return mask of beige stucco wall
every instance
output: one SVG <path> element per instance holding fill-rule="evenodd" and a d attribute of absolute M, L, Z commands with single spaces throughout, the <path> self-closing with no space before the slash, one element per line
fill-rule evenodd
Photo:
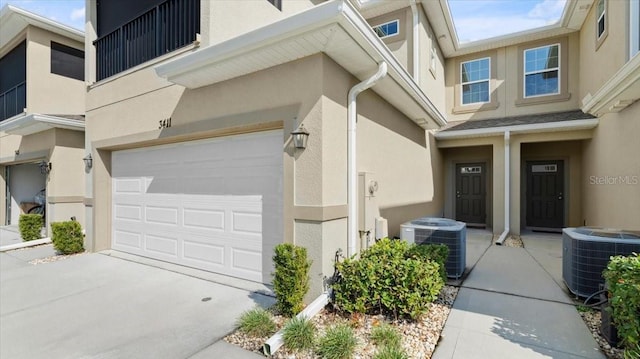
<path fill-rule="evenodd" d="M 47 31 L 30 25 L 27 32 L 27 113 L 54 114 L 83 114 L 85 105 L 84 101 L 85 85 L 82 81 L 51 73 L 51 55 L 50 42 L 54 41 L 74 48 L 83 49 L 84 44 Z"/>
<path fill-rule="evenodd" d="M 640 153 L 640 145 L 637 138 L 640 133 L 640 104 L 637 102 L 619 113 L 606 114 L 600 118 L 600 124 L 594 131 L 593 139 L 583 141 L 582 199 L 584 208 L 583 213 L 584 221 L 587 225 L 627 229 L 640 230 L 640 157 L 636 154 Z"/>
<path fill-rule="evenodd" d="M 420 15 L 420 22 L 422 26 L 420 28 L 420 56 L 419 85 L 436 108 L 443 114 L 447 114 L 445 84 L 445 75 L 444 60 L 442 52 L 436 39 L 435 33 L 431 27 L 425 14 L 422 10 L 422 6 L 418 6 L 418 10 Z M 431 67 L 431 47 L 435 45 L 436 55 L 436 62 L 434 71 Z"/>
<path fill-rule="evenodd" d="M 396 35 L 383 38 L 382 40 L 405 69 L 411 74 L 413 73 L 412 43 L 413 39 L 412 22 L 412 14 L 411 9 L 408 7 L 393 12 L 367 19 L 368 24 L 372 27 L 395 20 L 399 20 L 399 33 Z"/>
<path fill-rule="evenodd" d="M 316 4 L 323 2 L 325 0 L 282 0 L 282 10 L 279 10 L 267 1 L 248 1 L 226 0 L 219 0 L 215 1 L 202 1 L 201 11 L 202 17 L 201 25 L 202 39 L 204 46 L 221 42 L 250 31 L 277 21 L 296 13 L 312 7 Z"/>
<path fill-rule="evenodd" d="M 455 58 L 448 58 L 445 63 L 447 116 L 449 121 L 474 120 L 539 113 L 546 113 L 573 110 L 580 107 L 580 34 L 577 32 L 564 36 L 495 49 L 497 66 L 496 73 L 491 75 L 495 80 L 495 87 L 492 86 L 491 91 L 496 93 L 498 104 L 498 108 L 464 113 L 455 113 L 453 110 L 456 105 L 454 97 L 454 91 L 460 91 L 456 85 L 457 74 L 460 70 L 459 62 L 487 56 L 486 52 Z M 567 71 L 568 90 L 570 97 L 566 100 L 523 105 L 516 103 L 522 74 L 519 69 L 521 60 L 519 58 L 523 48 L 540 46 L 546 44 L 551 44 L 566 40 L 567 46 L 567 68 L 561 68 L 561 72 Z"/>
<path fill-rule="evenodd" d="M 592 7 L 582 27 L 579 38 L 581 55 L 580 60 L 580 86 L 579 99 L 583 99 L 588 94 L 593 94 L 627 62 L 628 41 L 629 37 L 628 26 L 629 9 L 628 1 L 606 1 L 608 14 L 607 29 L 607 36 L 596 50 L 596 5 Z"/>

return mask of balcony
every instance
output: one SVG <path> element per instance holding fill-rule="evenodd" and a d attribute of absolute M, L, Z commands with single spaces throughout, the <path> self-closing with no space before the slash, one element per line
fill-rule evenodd
<path fill-rule="evenodd" d="M 200 0 L 167 0 L 95 41 L 97 64 L 96 62 L 97 80 L 101 80 L 192 43 L 196 38 L 196 34 L 200 32 Z"/>
<path fill-rule="evenodd" d="M 23 112 L 24 108 L 26 108 L 26 82 L 22 82 L 6 91 L 0 94 L 0 121 L 2 121 Z"/>

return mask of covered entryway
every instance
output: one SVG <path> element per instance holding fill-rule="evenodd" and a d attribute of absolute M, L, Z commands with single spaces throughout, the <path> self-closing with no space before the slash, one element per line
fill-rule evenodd
<path fill-rule="evenodd" d="M 465 222 L 472 225 L 480 226 L 484 226 L 486 219 L 486 172 L 484 163 L 470 163 L 466 164 L 456 164 L 456 220 Z"/>
<path fill-rule="evenodd" d="M 6 197 L 7 223 L 2 223 L 8 225 L 18 225 L 20 215 L 26 213 L 35 206 L 46 205 L 43 203 L 37 203 L 36 197 L 40 192 L 46 188 L 46 175 L 42 174 L 37 163 L 25 163 L 15 165 L 7 166 L 5 170 L 5 177 L 7 181 L 6 192 Z"/>
<path fill-rule="evenodd" d="M 271 258 L 274 246 L 283 241 L 283 160 L 283 131 L 258 133 L 113 152 L 112 157 L 112 185 L 113 219 L 112 249 L 259 282 L 270 282 Z"/>
<path fill-rule="evenodd" d="M 564 162 L 560 160 L 554 161 L 527 161 L 526 166 L 526 225 L 531 228 L 536 229 L 558 229 L 563 227 L 564 223 Z"/>

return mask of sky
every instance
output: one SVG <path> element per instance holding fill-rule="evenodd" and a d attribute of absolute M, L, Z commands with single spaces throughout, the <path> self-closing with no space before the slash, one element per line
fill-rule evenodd
<path fill-rule="evenodd" d="M 462 43 L 484 39 L 552 24 L 559 19 L 567 0 L 448 0 L 455 27 L 460 42 Z M 84 31 L 84 0 L 0 0 L 0 8 L 8 3 Z"/>

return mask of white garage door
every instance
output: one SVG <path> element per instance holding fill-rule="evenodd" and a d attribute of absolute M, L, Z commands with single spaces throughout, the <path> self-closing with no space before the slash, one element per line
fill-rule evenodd
<path fill-rule="evenodd" d="M 282 175 L 283 135 L 281 130 L 259 133 L 114 152 L 112 156 L 112 170 L 113 222 L 112 247 L 116 250 L 260 282 L 270 282 L 273 248 L 283 239 L 282 203 Z"/>

